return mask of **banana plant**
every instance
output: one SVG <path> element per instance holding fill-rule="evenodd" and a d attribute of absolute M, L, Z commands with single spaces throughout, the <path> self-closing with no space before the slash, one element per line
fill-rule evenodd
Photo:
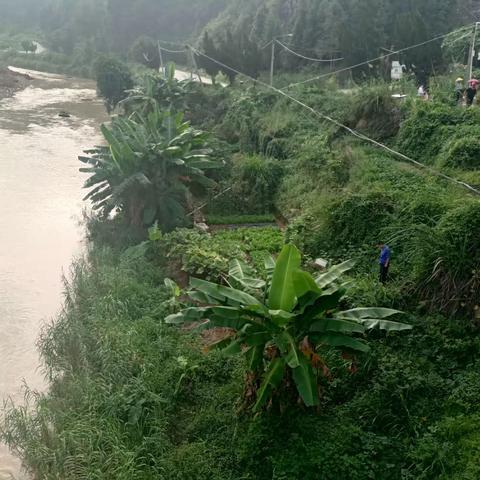
<path fill-rule="evenodd" d="M 91 189 L 84 200 L 91 200 L 94 209 L 101 211 L 106 216 L 114 210 L 121 211 L 129 224 L 138 227 L 152 225 L 156 220 L 162 229 L 168 230 L 184 222 L 187 208 L 192 199 L 202 194 L 216 183 L 206 175 L 207 170 L 218 167 L 218 164 L 210 160 L 206 134 L 191 127 L 188 123 L 183 121 L 183 116 L 169 111 L 162 111 L 156 107 L 146 114 L 134 113 L 128 118 L 119 117 L 114 119 L 111 127 L 102 126 L 102 132 L 107 144 L 86 152 L 87 156 L 78 157 L 86 166 L 79 171 L 90 174 L 84 186 Z"/>
<path fill-rule="evenodd" d="M 346 289 L 339 284 L 340 277 L 355 264 L 351 261 L 345 262 L 314 278 L 311 274 L 301 268 L 301 254 L 295 246 L 286 244 L 276 261 L 270 277 L 266 281 L 253 278 L 238 260 L 231 263 L 229 285 L 215 284 L 192 277 L 188 295 L 196 305 L 166 318 L 168 324 L 181 324 L 187 322 L 200 322 L 202 329 L 229 328 L 234 333 L 213 346 L 221 349 L 228 354 L 244 354 L 249 370 L 262 378 L 256 393 L 255 411 L 261 410 L 287 377 L 292 378 L 299 395 L 308 407 L 319 405 L 318 384 L 317 380 L 323 366 L 317 352 L 318 348 L 323 345 L 355 352 L 368 352 L 369 347 L 365 339 L 366 330 L 377 329 L 388 331 L 410 330 L 412 326 L 389 318 L 402 312 L 385 308 L 359 308 L 342 311 L 338 307 Z M 272 259 L 266 264 L 267 270 L 272 267 Z"/>
<path fill-rule="evenodd" d="M 142 77 L 134 88 L 128 91 L 128 97 L 121 101 L 119 105 L 124 107 L 126 112 L 129 113 L 137 111 L 142 114 L 146 114 L 158 107 L 162 109 L 173 111 L 184 111 L 188 109 L 187 100 L 188 94 L 195 86 L 195 82 L 189 79 L 180 81 L 175 78 L 176 71 L 176 67 L 174 63 L 169 63 L 166 67 L 164 73 L 155 73 L 149 72 Z"/>

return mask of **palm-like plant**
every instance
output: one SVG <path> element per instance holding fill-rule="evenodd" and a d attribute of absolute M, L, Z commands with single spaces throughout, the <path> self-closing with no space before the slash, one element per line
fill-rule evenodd
<path fill-rule="evenodd" d="M 220 285 L 193 278 L 189 295 L 193 301 L 205 306 L 191 307 L 167 318 L 165 322 L 173 324 L 201 321 L 202 328 L 230 328 L 234 333 L 214 346 L 223 348 L 226 353 L 243 353 L 252 372 L 262 378 L 257 394 L 254 410 L 260 410 L 287 376 L 292 378 L 300 396 L 308 407 L 318 405 L 319 401 L 317 377 L 322 370 L 321 360 L 317 353 L 319 346 L 325 345 L 345 350 L 364 352 L 369 351 L 369 346 L 361 336 L 369 329 L 377 328 L 388 331 L 397 331 L 411 329 L 410 325 L 386 319 L 401 312 L 384 308 L 360 308 L 339 312 L 338 305 L 346 290 L 336 283 L 340 276 L 353 266 L 353 262 L 346 262 L 315 278 L 301 268 L 301 255 L 294 245 L 286 245 L 276 261 L 270 260 L 266 266 L 271 275 L 267 281 L 252 278 L 251 273 L 238 261 L 232 262 L 229 278 L 229 286 Z"/>
<path fill-rule="evenodd" d="M 166 68 L 164 73 L 157 73 L 149 72 L 143 76 L 140 82 L 132 89 L 128 91 L 128 96 L 119 103 L 128 112 L 138 111 L 142 114 L 148 113 L 157 107 L 164 109 L 176 111 L 185 111 L 187 107 L 186 101 L 188 92 L 195 86 L 195 82 L 189 79 L 180 81 L 175 78 L 176 69 L 175 64 L 169 63 Z"/>
<path fill-rule="evenodd" d="M 92 189 L 85 198 L 93 202 L 93 208 L 100 211 L 106 216 L 114 210 L 121 211 L 130 225 L 138 227 L 152 225 L 156 220 L 163 229 L 170 229 L 185 222 L 186 208 L 190 206 L 193 198 L 215 184 L 206 174 L 207 169 L 217 168 L 218 164 L 210 160 L 206 134 L 193 128 L 183 120 L 182 114 L 175 114 L 169 111 L 163 112 L 156 105 L 150 112 L 144 115 L 137 112 L 126 118 L 119 117 L 113 120 L 111 128 L 102 125 L 102 132 L 108 146 L 99 146 L 84 153 L 89 154 L 78 158 L 89 166 L 79 170 L 91 174 L 84 186 Z"/>

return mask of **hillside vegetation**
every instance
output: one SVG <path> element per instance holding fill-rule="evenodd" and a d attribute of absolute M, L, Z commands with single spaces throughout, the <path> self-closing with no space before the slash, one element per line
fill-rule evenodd
<path fill-rule="evenodd" d="M 150 73 L 121 105 L 127 116 L 117 117 L 103 133 L 110 148 L 100 147 L 81 158 L 97 214 L 88 220 L 89 251 L 73 268 L 62 315 L 43 331 L 40 346 L 50 384 L 49 393 L 28 392 L 29 405 L 7 410 L 2 437 L 20 456 L 35 478 L 196 479 L 477 479 L 480 467 L 475 452 L 480 446 L 477 405 L 480 379 L 478 322 L 480 203 L 469 191 L 360 142 L 271 92 L 248 86 L 227 89 L 174 81 L 171 69 L 166 79 Z M 412 99 L 398 105 L 384 85 L 367 85 L 348 95 L 328 83 L 296 89 L 295 95 L 311 105 L 445 173 L 474 182 L 477 171 L 474 128 L 479 122 L 477 106 L 467 110 L 441 98 L 427 102 Z M 201 214 L 234 223 L 272 215 L 288 224 L 284 232 L 274 226 L 205 232 L 189 227 L 202 216 L 197 208 L 207 202 Z M 391 278 L 385 286 L 378 283 L 375 244 L 386 241 L 394 251 Z M 326 276 L 316 273 L 310 262 L 320 255 L 335 265 Z M 282 245 L 294 243 L 303 254 L 302 270 L 285 268 L 286 254 L 296 263 L 301 257 Z M 294 296 L 274 298 L 280 279 Z M 259 316 L 272 330 L 257 330 Z M 272 305 L 260 314 L 259 300 Z M 156 197 L 167 188 L 168 198 Z"/>
<path fill-rule="evenodd" d="M 129 45 L 134 70 L 117 58 L 102 55 L 95 63 L 99 91 L 114 114 L 109 124 L 102 126 L 103 143 L 79 156 L 79 168 L 85 175 L 86 198 L 94 211 L 84 220 L 88 244 L 84 257 L 73 263 L 61 314 L 43 330 L 39 344 L 50 389 L 43 394 L 26 389 L 26 405 L 6 405 L 1 435 L 35 479 L 196 480 L 475 480 L 479 479 L 480 295 L 479 107 L 456 104 L 453 90 L 470 37 L 470 27 L 402 57 L 411 76 L 392 86 L 380 63 L 291 87 L 292 81 L 326 70 L 322 67 L 298 72 L 305 64 L 281 54 L 275 85 L 287 88 L 290 98 L 252 80 L 264 74 L 266 57 L 259 48 L 274 35 L 294 30 L 294 39 L 317 56 L 343 55 L 343 66 L 378 56 L 380 45 L 397 47 L 426 40 L 468 22 L 473 5 L 451 0 L 403 1 L 253 1 L 208 3 L 198 47 L 250 76 L 239 78 L 227 68 L 197 54 L 207 72 L 215 78 L 221 66 L 230 83 L 211 85 L 176 80 L 173 63 L 157 74 L 158 60 L 143 54 L 156 45 L 158 26 L 143 20 L 146 11 L 158 19 L 158 2 L 93 2 L 91 8 L 103 8 L 103 43 L 124 56 Z M 391 247 L 392 262 L 387 283 L 378 281 L 378 244 Z M 127 22 L 125 35 L 116 47 L 111 26 Z M 416 96 L 418 82 L 428 79 L 429 101 Z M 169 4 L 162 22 L 172 17 L 185 3 Z M 62 2 L 54 2 L 51 21 L 57 20 Z M 87 45 L 79 30 L 74 49 Z"/>

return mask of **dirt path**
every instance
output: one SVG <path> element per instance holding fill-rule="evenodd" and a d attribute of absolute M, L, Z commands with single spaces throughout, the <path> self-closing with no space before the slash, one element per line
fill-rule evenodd
<path fill-rule="evenodd" d="M 24 89 L 28 84 L 30 80 L 29 76 L 10 71 L 6 68 L 0 68 L 0 100 L 4 98 L 10 97 L 14 95 L 18 91 Z"/>

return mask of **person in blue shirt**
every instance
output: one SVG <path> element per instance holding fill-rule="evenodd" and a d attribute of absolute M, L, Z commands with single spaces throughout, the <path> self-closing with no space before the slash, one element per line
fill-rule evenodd
<path fill-rule="evenodd" d="M 378 247 L 381 251 L 379 259 L 380 271 L 380 276 L 379 278 L 381 283 L 385 284 L 387 280 L 391 257 L 391 252 L 389 246 L 384 243 L 379 243 Z"/>

